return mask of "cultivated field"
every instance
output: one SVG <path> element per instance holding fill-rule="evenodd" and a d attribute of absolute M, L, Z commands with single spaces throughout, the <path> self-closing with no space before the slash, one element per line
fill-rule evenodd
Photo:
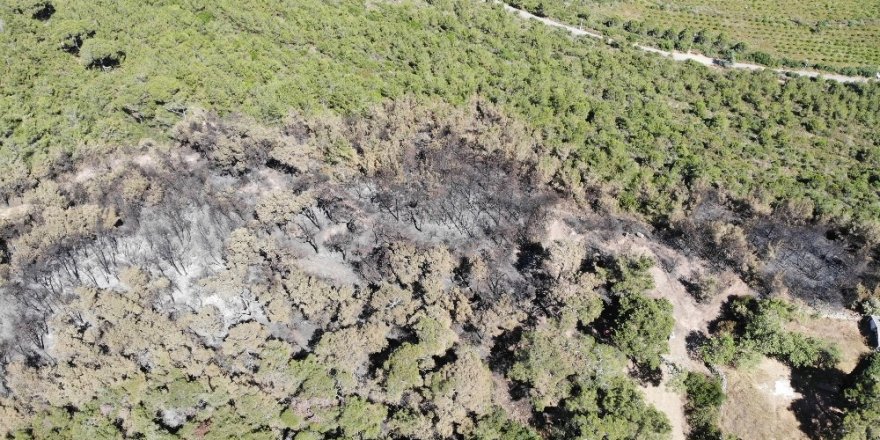
<path fill-rule="evenodd" d="M 772 65 L 785 59 L 837 68 L 861 66 L 875 68 L 880 64 L 880 2 L 850 0 L 805 2 L 793 0 L 772 1 L 766 0 L 683 0 L 672 2 L 657 0 L 573 0 L 538 1 L 526 0 L 520 2 L 522 7 L 577 24 L 624 29 L 667 44 L 676 43 L 683 31 L 688 37 L 703 33 L 702 41 L 696 41 L 696 45 L 735 47 L 737 43 L 744 43 L 746 53 L 762 52 L 773 58 Z M 719 38 L 729 44 L 715 45 Z"/>

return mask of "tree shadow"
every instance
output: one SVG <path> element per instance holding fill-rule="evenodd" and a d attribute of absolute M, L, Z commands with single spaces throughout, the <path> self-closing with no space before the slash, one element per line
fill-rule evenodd
<path fill-rule="evenodd" d="M 707 327 L 709 334 L 716 334 L 723 330 L 732 331 L 737 334 L 741 334 L 742 330 L 742 324 L 741 320 L 737 318 L 736 314 L 733 309 L 735 301 L 744 297 L 740 295 L 729 295 L 721 306 L 718 315 L 712 320 L 708 322 Z"/>
<path fill-rule="evenodd" d="M 53 16 L 56 11 L 55 7 L 49 2 L 43 2 L 38 4 L 32 14 L 32 18 L 39 21 L 47 21 Z"/>
<path fill-rule="evenodd" d="M 708 336 L 701 331 L 693 330 L 688 333 L 685 337 L 686 349 L 689 357 L 694 360 L 702 360 L 699 351 L 700 347 L 705 346 L 709 339 Z"/>
<path fill-rule="evenodd" d="M 594 320 L 589 326 L 590 334 L 599 342 L 608 345 L 615 345 L 612 339 L 613 331 L 616 327 L 615 320 L 619 312 L 619 300 L 613 296 L 610 300 L 605 302 L 605 305 L 601 312 L 599 317 Z"/>
<path fill-rule="evenodd" d="M 843 414 L 841 409 L 845 403 L 842 398 L 841 391 L 847 376 L 844 372 L 836 368 L 824 368 L 805 367 L 793 369 L 791 375 L 791 386 L 803 396 L 791 403 L 790 408 L 799 422 L 801 430 L 812 439 L 828 438 L 840 424 Z"/>
<path fill-rule="evenodd" d="M 518 327 L 494 337 L 494 343 L 490 351 L 488 359 L 488 365 L 491 370 L 504 376 L 506 376 L 508 372 L 515 362 L 514 348 L 521 340 L 523 333 L 523 327 Z"/>
<path fill-rule="evenodd" d="M 516 262 L 514 263 L 514 267 L 523 274 L 540 274 L 543 261 L 549 257 L 549 252 L 541 243 L 537 242 L 526 241 L 519 243 Z"/>
<path fill-rule="evenodd" d="M 680 277 L 678 280 L 684 287 L 687 293 L 696 299 L 698 296 L 700 290 L 700 286 L 693 279 L 684 277 Z"/>
<path fill-rule="evenodd" d="M 663 370 L 660 368 L 653 368 L 644 364 L 634 364 L 630 369 L 630 375 L 644 385 L 649 385 L 656 387 L 661 384 L 663 377 Z"/>

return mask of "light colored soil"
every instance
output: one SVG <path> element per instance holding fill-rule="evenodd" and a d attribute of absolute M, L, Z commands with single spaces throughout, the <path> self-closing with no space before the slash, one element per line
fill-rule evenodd
<path fill-rule="evenodd" d="M 790 368 L 779 362 L 765 357 L 754 369 L 736 369 L 726 368 L 722 369 L 728 380 L 727 399 L 721 410 L 720 426 L 723 432 L 732 434 L 744 439 L 764 439 L 771 440 L 794 439 L 806 439 L 797 419 L 789 408 L 801 395 L 791 388 L 790 379 Z"/>
<path fill-rule="evenodd" d="M 511 396 L 509 390 L 510 383 L 499 373 L 492 373 L 494 385 L 493 394 L 493 401 L 502 408 L 507 415 L 512 419 L 525 425 L 531 424 L 531 406 L 528 399 L 514 400 Z"/>
<path fill-rule="evenodd" d="M 825 317 L 808 317 L 788 324 L 787 329 L 836 344 L 841 351 L 841 361 L 837 366 L 842 371 L 848 373 L 854 369 L 861 355 L 870 352 L 870 348 L 866 345 L 863 337 L 859 329 L 860 322 L 856 320 L 848 320 Z"/>
<path fill-rule="evenodd" d="M 340 254 L 330 252 L 324 249 L 322 252 L 316 254 L 311 248 L 302 250 L 303 257 L 297 259 L 297 265 L 304 272 L 315 277 L 326 280 L 331 280 L 339 285 L 353 285 L 360 284 L 361 280 L 359 276 L 354 272 L 350 265 L 343 261 Z"/>
<path fill-rule="evenodd" d="M 19 313 L 18 307 L 10 296 L 0 296 L 0 341 L 5 341 L 11 339 L 14 335 L 14 324 Z"/>
<path fill-rule="evenodd" d="M 614 255 L 648 255 L 658 263 L 650 271 L 656 286 L 647 294 L 652 297 L 667 299 L 673 305 L 676 322 L 669 343 L 670 351 L 663 360 L 686 370 L 711 374 L 701 361 L 690 358 L 687 349 L 687 336 L 693 332 L 707 333 L 707 324 L 718 316 L 721 305 L 730 294 L 745 295 L 754 294 L 740 279 L 730 274 L 720 276 L 721 292 L 708 303 L 697 303 L 679 280 L 691 278 L 696 272 L 705 272 L 708 266 L 706 262 L 686 256 L 646 236 L 619 230 L 598 230 L 588 229 L 579 233 L 560 220 L 553 220 L 547 226 L 547 240 L 579 241 Z M 676 440 L 685 439 L 688 428 L 684 412 L 682 395 L 666 387 L 666 379 L 657 387 L 640 386 L 647 401 L 666 415 L 672 426 L 672 438 Z"/>
<path fill-rule="evenodd" d="M 152 155 L 148 154 L 144 154 L 133 158 L 132 162 L 142 167 L 152 167 L 156 166 L 156 160 Z M 198 154 L 192 154 L 195 158 L 196 159 L 199 157 Z M 186 160 L 191 163 L 195 161 L 195 160 Z"/>
<path fill-rule="evenodd" d="M 709 266 L 705 261 L 684 255 L 649 236 L 626 231 L 625 224 L 598 228 L 571 226 L 566 221 L 553 220 L 547 226 L 547 240 L 578 241 L 612 255 L 648 255 L 658 263 L 650 271 L 656 287 L 648 292 L 649 296 L 666 299 L 672 303 L 676 322 L 669 343 L 670 352 L 664 358 L 667 363 L 675 364 L 685 370 L 711 373 L 701 361 L 689 358 L 686 337 L 692 332 L 708 333 L 707 324 L 717 318 L 722 304 L 732 295 L 756 295 L 754 291 L 732 272 L 715 274 L 721 290 L 709 303 L 697 303 L 687 291 L 681 280 L 687 280 L 697 273 L 707 273 Z M 724 432 L 736 435 L 744 439 L 801 439 L 806 437 L 791 407 L 793 403 L 803 398 L 792 386 L 790 369 L 777 361 L 765 358 L 756 368 L 748 369 L 720 368 L 727 379 L 727 400 L 722 410 L 721 426 Z M 839 310 L 821 312 L 795 300 L 805 312 L 793 323 L 789 324 L 789 329 L 837 344 L 842 351 L 842 359 L 838 367 L 848 373 L 853 369 L 861 355 L 869 350 L 859 330 L 859 316 Z M 673 427 L 673 439 L 685 439 L 688 428 L 683 410 L 683 396 L 665 387 L 665 382 L 658 387 L 642 387 L 647 401 L 667 415 Z M 592 223 L 581 215 L 580 219 L 587 225 Z M 565 211 L 560 209 L 560 217 L 565 219 Z"/>
<path fill-rule="evenodd" d="M 17 205 L 8 207 L 0 207 L 0 224 L 6 221 L 14 220 L 22 217 L 26 215 L 31 210 L 32 205 L 28 204 L 21 204 Z"/>
<path fill-rule="evenodd" d="M 684 410 L 684 404 L 682 396 L 678 393 L 670 390 L 662 384 L 657 387 L 640 387 L 644 395 L 647 402 L 663 412 L 670 421 L 672 428 L 672 440 L 683 440 L 686 438 L 687 426 Z"/>
<path fill-rule="evenodd" d="M 77 173 L 74 177 L 74 182 L 80 183 L 85 182 L 92 179 L 97 176 L 98 171 L 93 167 L 85 167 L 77 172 Z"/>

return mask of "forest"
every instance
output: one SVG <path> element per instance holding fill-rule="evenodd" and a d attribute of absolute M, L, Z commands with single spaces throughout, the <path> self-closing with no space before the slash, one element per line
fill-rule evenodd
<path fill-rule="evenodd" d="M 812 204 L 812 218 L 875 231 L 880 211 L 878 197 L 880 87 L 874 83 L 850 86 L 805 78 L 776 82 L 772 73 L 731 72 L 723 75 L 695 65 L 673 63 L 623 47 L 611 49 L 598 42 L 573 39 L 535 23 L 524 23 L 494 5 L 460 1 L 382 3 L 295 1 L 274 5 L 218 2 L 206 7 L 189 3 L 71 2 L 55 6 L 50 19 L 37 19 L 43 1 L 17 0 L 25 5 L 4 7 L 7 32 L 0 33 L 0 42 L 7 50 L 0 95 L 0 151 L 5 159 L 0 189 L 14 187 L 22 169 L 40 165 L 49 154 L 105 151 L 112 146 L 148 138 L 162 140 L 190 106 L 248 114 L 269 125 L 279 122 L 291 108 L 313 114 L 330 111 L 352 116 L 385 99 L 409 96 L 461 104 L 479 95 L 526 122 L 548 151 L 544 166 L 555 170 L 557 182 L 565 186 L 603 186 L 621 208 L 660 222 L 689 208 L 695 188 L 716 186 L 758 203 L 774 205 L 784 201 Z M 96 55 L 105 65 L 92 64 Z"/>
<path fill-rule="evenodd" d="M 864 318 L 880 311 L 880 83 L 849 84 L 672 62 L 622 45 L 583 40 L 516 17 L 491 2 L 308 0 L 261 2 L 14 0 L 0 5 L 0 46 L 4 47 L 0 104 L 0 438 L 15 439 L 573 439 L 750 439 L 767 413 L 781 421 L 766 428 L 807 439 L 875 439 L 880 433 L 880 354 L 872 349 Z M 772 411 L 748 405 L 768 400 Z"/>
<path fill-rule="evenodd" d="M 643 296 L 645 281 L 632 282 L 645 267 L 623 270 L 629 263 L 606 256 L 594 271 L 581 271 L 585 251 L 560 242 L 545 250 L 540 243 L 527 242 L 559 202 L 534 169 L 515 160 L 518 155 L 531 156 L 523 129 L 482 103 L 465 112 L 446 107 L 424 108 L 407 101 L 377 110 L 365 121 L 291 119 L 279 130 L 259 129 L 249 120 L 223 120 L 206 112 L 180 123 L 173 136 L 181 144 L 172 155 L 148 146 L 133 150 L 121 164 L 93 163 L 57 173 L 51 185 L 40 185 L 21 196 L 34 214 L 8 223 L 10 253 L 6 291 L 19 317 L 6 347 L 5 383 L 14 398 L 3 403 L 11 438 L 234 438 L 314 438 L 327 435 L 351 438 L 463 436 L 474 438 L 537 438 L 537 428 L 561 437 L 600 436 L 623 438 L 642 432 L 660 437 L 671 429 L 663 415 L 643 401 L 626 371 L 627 357 L 651 370 L 658 367 L 672 323 L 669 303 Z M 603 335 L 583 329 L 601 317 L 622 323 L 613 335 Z M 524 406 L 514 406 L 497 383 L 521 382 Z M 529 423 L 530 406 L 544 419 Z"/>
<path fill-rule="evenodd" d="M 225 118 L 200 110 L 174 127 L 172 149 L 149 143 L 78 161 L 59 154 L 43 177 L 11 201 L 4 219 L 4 310 L 2 421 L 10 438 L 488 438 L 667 438 L 672 430 L 667 416 L 645 401 L 639 386 L 663 380 L 675 318 L 671 302 L 654 294 L 653 257 L 609 251 L 596 231 L 635 227 L 639 222 L 589 207 L 552 187 L 552 178 L 542 171 L 533 133 L 486 101 L 471 101 L 465 108 L 406 99 L 371 109 L 364 118 L 289 116 L 280 128 L 265 127 L 244 116 Z M 693 355 L 708 365 L 746 364 L 759 355 L 772 356 L 796 368 L 833 369 L 841 359 L 838 346 L 783 328 L 798 308 L 785 300 L 742 297 L 729 303 L 731 325 L 703 335 Z M 692 371 L 676 373 L 687 391 L 692 438 L 723 438 L 714 414 L 724 397 L 710 375 Z M 841 389 L 841 414 L 828 431 L 838 438 L 869 438 L 843 434 L 871 431 L 877 413 L 869 384 Z M 718 295 L 707 281 L 695 279 L 701 302 Z M 747 240 L 736 261 L 759 259 L 753 244 Z M 563 239 L 554 238 L 547 225 L 572 231 Z"/>

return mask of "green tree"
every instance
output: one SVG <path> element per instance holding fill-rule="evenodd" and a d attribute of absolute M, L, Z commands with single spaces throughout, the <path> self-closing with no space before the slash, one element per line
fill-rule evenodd
<path fill-rule="evenodd" d="M 871 353 L 863 358 L 851 375 L 849 379 L 851 383 L 843 392 L 848 405 L 839 433 L 842 440 L 870 440 L 880 438 L 880 353 Z"/>
<path fill-rule="evenodd" d="M 97 68 L 113 67 L 121 63 L 125 56 L 125 52 L 120 46 L 118 42 L 97 38 L 93 38 L 85 41 L 82 45 L 79 52 L 81 61 L 85 66 Z"/>
<path fill-rule="evenodd" d="M 639 438 L 658 440 L 668 438 L 671 431 L 671 425 L 665 415 L 656 409 L 646 404 L 641 394 L 636 388 L 632 381 L 625 377 L 618 377 L 604 383 L 598 382 L 588 379 L 579 380 L 576 392 L 564 402 L 564 408 L 572 413 L 557 429 L 564 438 L 580 438 L 622 439 Z"/>
<path fill-rule="evenodd" d="M 687 372 L 684 382 L 687 400 L 685 408 L 688 422 L 691 429 L 689 437 L 694 440 L 721 440 L 723 436 L 718 426 L 719 410 L 725 399 L 724 393 L 721 382 L 718 378 L 707 376 L 701 373 Z"/>
<path fill-rule="evenodd" d="M 338 420 L 339 426 L 346 438 L 355 439 L 373 439 L 378 438 L 382 430 L 382 426 L 387 415 L 387 409 L 384 405 L 377 403 L 372 403 L 360 397 L 354 397 L 346 402 L 340 415 Z"/>
<path fill-rule="evenodd" d="M 673 307 L 669 301 L 664 299 L 652 299 L 639 294 L 629 294 L 620 297 L 612 336 L 613 343 L 635 361 L 652 369 L 659 368 L 662 355 L 668 352 L 668 341 L 674 326 Z"/>
<path fill-rule="evenodd" d="M 515 355 L 516 361 L 508 374 L 510 378 L 530 385 L 529 393 L 535 410 L 542 411 L 547 407 L 558 405 L 560 401 L 570 396 L 575 385 L 574 381 L 579 375 L 598 376 L 601 380 L 621 374 L 624 368 L 625 360 L 618 350 L 597 343 L 591 336 L 585 335 L 570 328 L 561 328 L 558 323 L 551 322 L 533 331 L 526 333 Z"/>
<path fill-rule="evenodd" d="M 467 438 L 471 438 L 477 440 L 540 440 L 541 438 L 535 431 L 530 428 L 510 419 L 500 408 L 496 408 L 494 411 L 478 420 L 472 432 L 467 433 Z"/>

